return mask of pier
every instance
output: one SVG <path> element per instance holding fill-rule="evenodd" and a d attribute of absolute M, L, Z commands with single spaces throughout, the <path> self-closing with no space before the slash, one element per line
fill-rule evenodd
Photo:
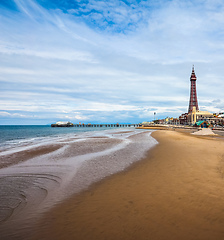
<path fill-rule="evenodd" d="M 139 124 L 120 124 L 116 123 L 118 124 L 73 124 L 73 127 L 111 127 L 109 128 L 118 127 L 139 127 L 143 125 Z"/>
<path fill-rule="evenodd" d="M 55 124 L 51 124 L 51 127 L 77 127 L 82 128 L 80 127 L 84 128 L 89 127 L 95 128 L 96 127 L 112 128 L 131 127 L 140 127 L 143 125 L 139 123 L 140 124 L 118 124 L 120 123 L 114 124 L 90 124 L 92 123 L 84 124 L 85 123 L 79 124 L 75 124 L 68 122 L 59 122 Z"/>

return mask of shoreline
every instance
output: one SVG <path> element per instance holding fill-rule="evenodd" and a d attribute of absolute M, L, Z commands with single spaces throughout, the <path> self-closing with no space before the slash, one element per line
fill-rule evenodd
<path fill-rule="evenodd" d="M 223 228 L 224 218 L 223 202 L 224 194 L 224 139 L 205 136 L 192 136 L 188 133 L 182 133 L 175 131 L 160 131 L 152 132 L 152 136 L 160 142 L 149 151 L 146 158 L 141 161 L 137 162 L 126 170 L 118 173 L 94 184 L 87 190 L 64 201 L 45 214 L 37 227 L 43 230 L 31 235 L 28 239 L 102 239 L 189 239 L 224 239 L 224 232 Z"/>
<path fill-rule="evenodd" d="M 83 191 L 106 177 L 122 171 L 143 157 L 148 149 L 157 143 L 150 135 L 152 131 L 143 131 L 135 130 L 129 131 L 120 129 L 115 131 L 85 133 L 81 135 L 60 138 L 53 142 L 44 141 L 42 144 L 26 145 L 0 153 L 4 164 L 0 171 L 0 187 L 1 191 L 0 214 L 0 225 L 1 239 L 31 239 L 25 236 L 19 237 L 28 231 L 33 229 L 35 224 L 40 217 L 56 205 L 64 201 L 72 195 Z"/>

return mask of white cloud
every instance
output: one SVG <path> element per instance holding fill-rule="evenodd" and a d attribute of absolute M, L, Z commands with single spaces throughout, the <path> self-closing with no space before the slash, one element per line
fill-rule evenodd
<path fill-rule="evenodd" d="M 6 46 L 2 46 L 0 49 L 0 52 L 4 54 L 10 54 L 25 55 L 43 58 L 52 59 L 70 60 L 69 61 L 75 60 L 87 62 L 96 62 L 91 54 L 86 52 L 72 51 L 60 51 L 60 50 L 56 52 L 50 51 L 41 51 L 30 49 L 25 49 L 17 47 L 15 48 Z"/>
<path fill-rule="evenodd" d="M 14 74 L 18 75 L 16 74 L 21 75 L 19 74 L 28 75 L 26 74 L 31 75 L 35 73 L 35 71 L 27 69 L 16 68 L 8 67 L 0 67 L 0 73 L 3 74 Z"/>
<path fill-rule="evenodd" d="M 0 27 L 0 82 L 1 86 L 0 93 L 1 107 L 4 112 L 11 111 L 41 112 L 47 116 L 47 112 L 54 114 L 61 114 L 68 117 L 86 120 L 91 118 L 91 110 L 100 119 L 111 118 L 110 113 L 117 111 L 124 112 L 118 116 L 128 117 L 149 116 L 154 112 L 144 110 L 147 106 L 158 109 L 158 113 L 165 114 L 169 113 L 178 116 L 184 108 L 188 107 L 191 66 L 195 63 L 196 74 L 198 78 L 197 85 L 199 105 L 203 107 L 210 107 L 214 106 L 217 111 L 223 110 L 223 104 L 211 103 L 215 99 L 222 99 L 224 84 L 223 56 L 224 52 L 224 3 L 220 1 L 179 1 L 159 2 L 145 1 L 140 3 L 134 2 L 130 4 L 119 1 L 91 1 L 74 10 L 70 9 L 67 14 L 59 10 L 48 10 L 40 6 L 34 1 L 17 1 L 16 2 L 21 12 L 2 12 Z M 79 112 L 75 116 L 74 111 Z"/>
<path fill-rule="evenodd" d="M 12 113 L 1 111 L 0 112 L 0 117 L 4 117 L 17 118 L 29 118 L 32 117 L 28 114 L 26 115 L 18 113 Z"/>

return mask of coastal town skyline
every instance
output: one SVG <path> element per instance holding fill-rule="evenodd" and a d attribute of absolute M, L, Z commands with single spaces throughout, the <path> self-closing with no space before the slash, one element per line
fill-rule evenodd
<path fill-rule="evenodd" d="M 200 1 L 117 1 L 66 1 L 18 0 L 8 1 L 2 0 L 0 4 L 0 53 L 1 57 L 0 78 L 0 124 L 47 124 L 58 121 L 111 123 L 115 122 L 126 123 L 135 123 L 152 120 L 156 111 L 156 118 L 178 117 L 188 109 L 191 70 L 193 63 L 197 77 L 197 86 L 198 102 L 200 110 L 213 113 L 224 112 L 224 101 L 223 97 L 224 79 L 223 58 L 224 48 L 223 44 L 224 36 L 224 3 L 210 0 Z"/>

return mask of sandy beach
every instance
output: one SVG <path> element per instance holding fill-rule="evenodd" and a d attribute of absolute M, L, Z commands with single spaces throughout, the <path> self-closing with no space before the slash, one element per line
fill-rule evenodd
<path fill-rule="evenodd" d="M 158 143 L 151 135 L 151 131 L 145 130 L 137 130 L 133 128 L 129 130 L 125 129 L 112 129 L 101 131 L 97 131 L 83 132 L 74 134 L 55 136 L 32 140 L 26 140 L 21 143 L 3 146 L 0 151 L 0 231 L 1 239 L 29 239 L 37 232 L 42 232 L 44 226 L 34 230 L 34 227 L 41 216 L 57 205 L 75 194 L 82 192 L 94 184 L 125 169 L 144 158 L 148 150 Z M 32 236 L 28 236 L 28 231 L 32 231 Z"/>
<path fill-rule="evenodd" d="M 153 137 L 160 143 L 148 152 L 147 158 L 134 164 L 126 170 L 109 177 L 104 180 L 93 185 L 87 190 L 71 197 L 44 214 L 35 231 L 26 239 L 73 239 L 81 240 L 85 239 L 123 239 L 156 239 L 183 239 L 192 240 L 224 239 L 224 206 L 223 202 L 224 196 L 224 144 L 223 137 L 196 136 L 175 131 L 160 131 L 152 132 Z"/>

